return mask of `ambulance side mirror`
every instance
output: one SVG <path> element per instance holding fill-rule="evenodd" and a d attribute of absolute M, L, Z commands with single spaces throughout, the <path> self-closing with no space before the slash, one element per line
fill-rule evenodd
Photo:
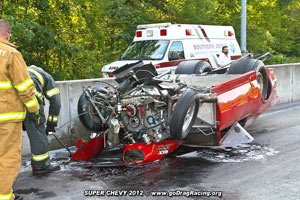
<path fill-rule="evenodd" d="M 172 51 L 170 52 L 169 53 L 169 61 L 174 60 L 178 60 L 179 58 L 179 54 L 177 52 L 173 51 Z"/>

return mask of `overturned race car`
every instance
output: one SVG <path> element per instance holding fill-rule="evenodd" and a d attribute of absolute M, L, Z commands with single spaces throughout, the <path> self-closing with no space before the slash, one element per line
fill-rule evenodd
<path fill-rule="evenodd" d="M 209 63 L 199 60 L 191 60 L 180 63 L 173 75 L 170 71 L 158 75 L 154 65 L 141 62 L 126 65 L 114 71 L 116 84 L 112 84 L 99 80 L 105 87 L 85 87 L 78 103 L 78 111 L 81 121 L 92 133 L 89 141 L 84 142 L 80 139 L 75 146 L 79 149 L 73 154 L 71 161 L 82 160 L 86 161 L 106 154 L 106 160 L 110 162 L 103 162 L 104 166 L 137 165 L 160 160 L 171 153 L 181 145 L 199 147 L 233 145 L 250 142 L 254 139 L 244 130 L 262 113 L 279 103 L 279 99 L 276 93 L 276 80 L 274 69 L 265 67 L 263 62 L 248 55 L 238 60 L 233 61 L 231 65 L 213 71 Z M 112 152 L 118 152 L 114 158 Z M 117 162 L 112 162 L 117 158 Z"/>

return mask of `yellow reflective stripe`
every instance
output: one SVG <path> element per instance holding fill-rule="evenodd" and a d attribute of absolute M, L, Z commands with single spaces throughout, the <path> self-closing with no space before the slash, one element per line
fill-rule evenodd
<path fill-rule="evenodd" d="M 48 121 L 53 122 L 58 122 L 58 118 L 60 117 L 56 116 L 49 115 L 48 117 Z"/>
<path fill-rule="evenodd" d="M 57 122 L 58 120 L 58 116 L 53 116 L 53 122 Z"/>
<path fill-rule="evenodd" d="M 30 77 L 22 83 L 18 85 L 14 86 L 17 90 L 19 92 L 25 91 L 29 86 L 33 84 L 33 82 Z"/>
<path fill-rule="evenodd" d="M 39 92 L 35 89 L 35 94 L 43 103 L 43 96 L 44 98 L 43 94 Z"/>
<path fill-rule="evenodd" d="M 0 81 L 0 89 L 7 89 L 12 88 L 12 86 L 11 81 Z"/>
<path fill-rule="evenodd" d="M 34 70 L 30 68 L 28 68 L 28 72 L 29 71 L 35 74 L 39 80 L 42 86 L 43 89 L 44 86 L 44 80 L 41 74 Z"/>
<path fill-rule="evenodd" d="M 39 155 L 36 155 L 32 154 L 32 160 L 37 161 L 41 161 L 47 159 L 49 156 L 49 152 L 47 152 L 47 153 Z"/>
<path fill-rule="evenodd" d="M 0 123 L 1 121 L 14 120 L 18 120 L 25 119 L 26 115 L 26 112 L 10 112 L 8 113 L 0 114 Z"/>
<path fill-rule="evenodd" d="M 31 108 L 37 105 L 38 103 L 37 99 L 36 98 L 35 96 L 33 99 L 25 103 L 25 104 L 27 108 Z"/>
<path fill-rule="evenodd" d="M 0 200 L 10 200 L 12 196 L 13 192 L 12 190 L 11 193 L 7 194 L 0 194 Z"/>
<path fill-rule="evenodd" d="M 46 93 L 47 96 L 50 97 L 55 96 L 53 95 L 59 94 L 59 89 L 57 88 L 53 88 L 55 89 L 48 90 Z"/>

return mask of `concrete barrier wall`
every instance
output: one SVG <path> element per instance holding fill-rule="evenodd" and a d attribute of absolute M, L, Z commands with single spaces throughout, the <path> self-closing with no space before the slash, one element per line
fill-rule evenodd
<path fill-rule="evenodd" d="M 99 80 L 108 82 L 114 84 L 116 84 L 113 79 L 85 79 L 87 80 L 63 81 L 57 81 L 57 85 L 61 92 L 62 106 L 58 126 L 60 128 L 57 132 L 57 136 L 63 140 L 68 146 L 74 145 L 79 138 L 83 138 L 88 139 L 91 132 L 84 127 L 79 120 L 77 112 L 77 103 L 80 96 L 82 92 L 82 87 L 93 86 L 98 86 L 102 87 L 106 86 L 104 83 L 98 82 Z M 295 64 L 273 65 L 268 66 L 276 69 L 275 72 L 277 79 L 277 91 L 280 98 L 280 103 L 285 103 L 293 101 L 300 101 L 300 62 Z M 30 148 L 27 135 L 25 132 L 23 135 L 23 139 L 22 154 L 30 154 Z M 61 148 L 60 144 L 57 142 L 53 136 L 49 136 L 50 145 L 50 149 Z M 48 111 L 48 104 L 46 104 L 46 114 Z"/>
<path fill-rule="evenodd" d="M 295 101 L 300 101 L 300 63 L 296 63 L 292 64 L 272 65 L 267 66 L 270 68 L 275 68 L 275 74 L 277 78 L 277 92 L 280 98 L 280 103 L 285 103 Z"/>

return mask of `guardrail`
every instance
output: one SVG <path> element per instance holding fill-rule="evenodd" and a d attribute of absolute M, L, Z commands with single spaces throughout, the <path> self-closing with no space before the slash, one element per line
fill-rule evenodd
<path fill-rule="evenodd" d="M 62 107 L 59 120 L 58 127 L 61 127 L 57 132 L 57 136 L 63 140 L 63 142 L 70 146 L 75 144 L 78 138 L 82 138 L 87 139 L 90 135 L 90 131 L 88 130 L 82 125 L 77 116 L 77 103 L 82 91 L 82 86 L 98 86 L 102 87 L 106 85 L 96 81 L 100 79 L 87 79 L 85 80 L 61 81 L 57 81 L 57 85 L 61 93 Z M 271 67 L 276 69 L 275 72 L 277 79 L 277 92 L 280 98 L 280 103 L 285 103 L 295 101 L 300 101 L 300 63 L 296 63 L 292 64 L 272 65 L 266 67 Z M 27 134 L 23 134 L 22 154 L 30 154 L 30 148 L 27 136 Z M 53 137 L 49 136 L 50 145 L 50 149 L 60 148 L 61 147 L 59 143 Z M 113 84 L 116 84 L 113 79 L 101 79 Z M 45 112 L 48 113 L 48 103 L 45 107 Z"/>

